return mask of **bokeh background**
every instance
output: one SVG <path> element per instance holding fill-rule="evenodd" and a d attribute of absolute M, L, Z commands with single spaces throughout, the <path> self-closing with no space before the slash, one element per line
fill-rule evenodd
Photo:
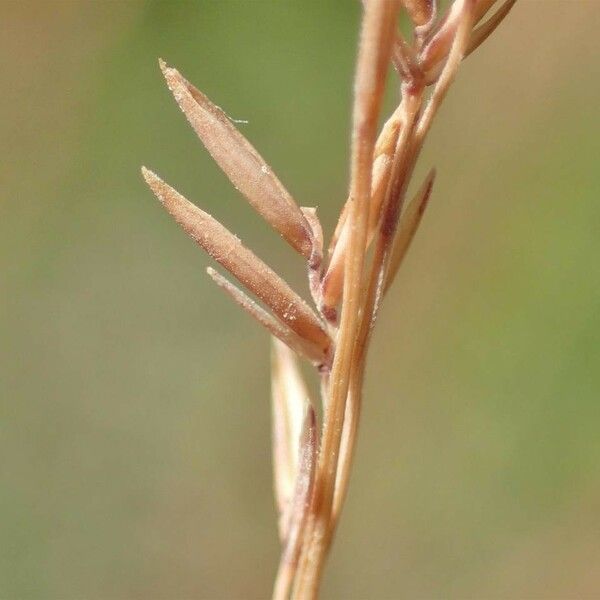
<path fill-rule="evenodd" d="M 174 65 L 233 117 L 249 121 L 240 125 L 302 205 L 316 205 L 330 232 L 346 191 L 351 87 L 359 14 L 358 1 L 2 1 L 0 5 L 0 113 L 0 597 L 8 599 L 103 599 L 267 598 L 279 554 L 271 489 L 268 337 L 215 288 L 203 272 L 209 261 L 164 214 L 141 180 L 138 167 L 144 163 L 225 223 L 302 290 L 302 263 L 253 213 L 211 161 L 169 95 L 156 65 L 159 55 Z M 436 164 L 439 176 L 423 226 L 380 317 L 369 361 L 364 416 L 349 498 L 328 568 L 323 598 L 600 598 L 600 270 L 600 168 L 598 1 L 520 1 L 500 31 L 466 63 L 432 131 L 419 173 Z"/>

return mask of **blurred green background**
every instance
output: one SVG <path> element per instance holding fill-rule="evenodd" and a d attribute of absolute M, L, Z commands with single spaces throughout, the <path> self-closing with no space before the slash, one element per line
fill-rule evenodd
<path fill-rule="evenodd" d="M 234 117 L 250 121 L 241 127 L 302 205 L 316 205 L 330 233 L 346 192 L 351 91 L 360 3 L 331 1 L 38 1 L 1 2 L 0 237 L 0 598 L 101 599 L 267 598 L 277 562 L 278 546 L 271 489 L 268 337 L 215 288 L 203 272 L 209 261 L 171 221 L 142 183 L 138 167 L 145 164 L 230 227 L 300 289 L 304 287 L 302 262 L 253 213 L 211 161 L 169 95 L 156 64 L 161 55 Z M 418 173 L 436 164 L 439 178 L 420 232 L 378 322 L 369 363 L 363 423 L 348 502 L 328 566 L 323 598 L 598 598 L 600 594 L 600 407 L 600 235 L 600 115 L 598 2 L 521 1 L 498 33 L 467 61 L 434 126 Z"/>

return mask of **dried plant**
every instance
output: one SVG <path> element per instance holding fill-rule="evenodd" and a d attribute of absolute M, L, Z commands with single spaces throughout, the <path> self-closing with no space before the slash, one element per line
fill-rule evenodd
<path fill-rule="evenodd" d="M 273 335 L 272 372 L 273 460 L 282 554 L 274 588 L 274 598 L 314 598 L 318 592 L 323 568 L 346 494 L 361 408 L 361 392 L 370 337 L 381 303 L 409 248 L 431 194 L 436 171 L 432 169 L 411 202 L 405 206 L 406 191 L 429 128 L 464 58 L 479 46 L 506 16 L 516 0 L 506 0 L 485 23 L 479 24 L 496 4 L 496 0 L 455 0 L 442 18 L 438 18 L 435 0 L 365 0 L 354 87 L 349 194 L 324 257 L 322 229 L 314 208 L 300 208 L 260 155 L 236 129 L 226 114 L 173 68 L 159 62 L 168 85 L 185 116 L 213 158 L 254 209 L 290 244 L 307 263 L 312 308 L 278 275 L 215 219 L 195 206 L 145 167 L 142 175 L 159 200 L 190 237 L 239 281 L 241 289 L 209 267 L 211 279 Z M 323 419 L 321 428 L 295 358 L 301 356 L 313 363 L 321 383 Z M 390 63 L 399 75 L 399 105 L 377 134 L 377 125 Z M 400 11 L 405 10 L 412 26 L 411 40 L 404 39 L 397 28 Z"/>

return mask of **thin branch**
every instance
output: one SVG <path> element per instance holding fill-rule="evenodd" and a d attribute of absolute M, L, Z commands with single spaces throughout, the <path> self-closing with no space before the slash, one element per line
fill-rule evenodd
<path fill-rule="evenodd" d="M 390 215 L 400 210 L 402 199 L 416 156 L 411 153 L 415 124 L 421 106 L 423 91 L 421 87 L 407 92 L 403 99 L 403 127 L 397 142 L 389 187 L 383 207 L 383 214 L 373 260 L 367 289 L 363 299 L 362 315 L 354 349 L 348 395 L 348 403 L 342 431 L 342 449 L 337 473 L 332 514 L 331 530 L 335 528 L 348 489 L 350 469 L 355 447 L 362 402 L 362 386 L 368 341 L 377 307 L 381 274 L 385 270 L 396 221 Z"/>
<path fill-rule="evenodd" d="M 303 567 L 295 589 L 295 596 L 299 598 L 313 598 L 316 594 L 331 533 L 329 526 L 346 400 L 352 366 L 351 362 L 359 320 L 364 257 L 368 224 L 368 212 L 371 189 L 371 174 L 377 122 L 383 94 L 387 68 L 390 61 L 398 4 L 388 0 L 370 0 L 365 7 L 356 73 L 351 162 L 350 196 L 352 201 L 349 217 L 351 236 L 347 254 L 340 328 L 329 387 L 330 392 L 321 447 L 313 507 L 311 536 L 303 551 Z"/>

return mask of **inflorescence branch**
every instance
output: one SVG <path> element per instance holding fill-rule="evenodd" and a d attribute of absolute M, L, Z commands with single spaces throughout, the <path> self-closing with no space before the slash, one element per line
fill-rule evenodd
<path fill-rule="evenodd" d="M 370 337 L 380 307 L 410 247 L 431 195 L 436 170 L 432 168 L 411 201 L 404 203 L 415 166 L 435 116 L 464 59 L 483 43 L 503 20 L 517 0 L 454 0 L 445 14 L 439 17 L 435 0 L 364 0 L 354 88 L 349 193 L 325 256 L 322 228 L 314 208 L 300 207 L 260 155 L 220 109 L 173 68 L 160 61 L 161 70 L 178 105 L 209 153 L 249 204 L 306 262 L 312 306 L 219 222 L 196 206 L 146 168 L 141 169 L 148 185 L 182 229 L 241 284 L 241 289 L 210 267 L 206 270 L 215 283 L 270 333 L 273 339 L 272 377 L 273 456 L 275 493 L 282 552 L 273 593 L 275 599 L 317 597 L 324 564 L 346 495 L 361 409 L 363 380 Z M 313 364 L 321 381 L 323 417 L 320 425 L 297 362 L 299 356 Z M 390 64 L 398 74 L 399 103 L 377 136 L 377 127 Z M 405 39 L 398 30 L 398 18 L 403 10 L 412 26 L 412 39 Z M 485 22 L 481 22 L 497 4 L 501 5 Z"/>

